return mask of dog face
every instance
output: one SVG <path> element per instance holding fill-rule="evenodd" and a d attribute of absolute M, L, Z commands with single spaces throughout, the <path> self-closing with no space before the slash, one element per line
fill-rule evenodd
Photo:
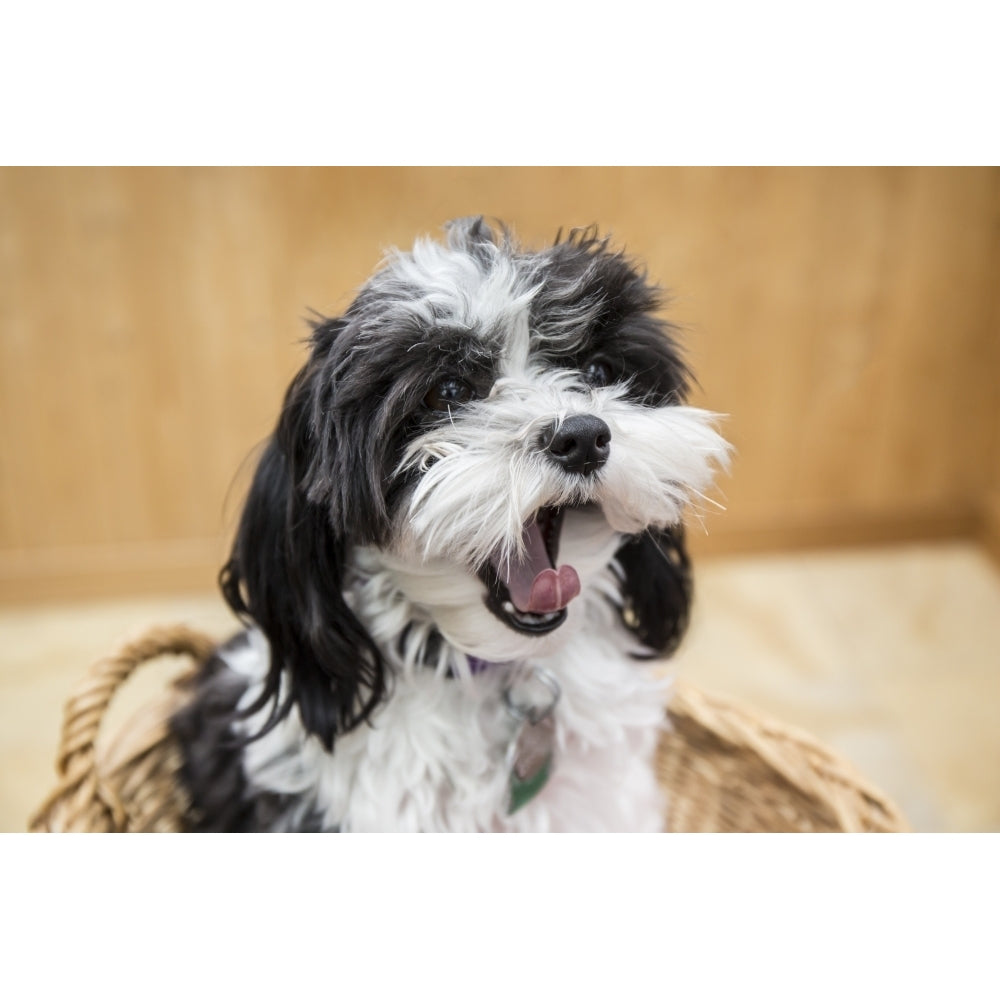
<path fill-rule="evenodd" d="M 689 375 L 669 327 L 656 317 L 657 294 L 631 262 L 588 229 L 539 252 L 523 252 L 506 233 L 496 236 L 478 219 L 452 224 L 445 245 L 419 240 L 411 253 L 395 253 L 364 287 L 343 317 L 315 325 L 310 358 L 289 389 L 279 424 L 258 470 L 222 586 L 233 607 L 257 621 L 271 642 L 276 668 L 285 670 L 306 725 L 326 740 L 366 716 L 384 694 L 385 666 L 379 648 L 407 627 L 420 655 L 433 637 L 481 660 L 508 660 L 551 652 L 573 628 L 586 595 L 616 569 L 619 605 L 629 605 L 625 623 L 654 652 L 674 641 L 686 615 L 689 584 L 679 525 L 683 509 L 709 486 L 715 464 L 725 463 L 726 445 L 713 429 L 711 414 L 685 406 Z M 387 612 L 376 623 L 344 589 L 368 567 L 388 575 L 406 607 L 404 624 Z M 308 698 L 330 704 L 334 705 L 309 724 Z"/>

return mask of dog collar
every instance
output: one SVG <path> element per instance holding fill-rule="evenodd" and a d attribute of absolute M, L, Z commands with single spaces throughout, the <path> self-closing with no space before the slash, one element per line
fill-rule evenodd
<path fill-rule="evenodd" d="M 497 665 L 497 664 L 491 661 L 487 661 L 473 656 L 467 656 L 467 660 L 470 672 L 474 676 L 484 672 Z"/>

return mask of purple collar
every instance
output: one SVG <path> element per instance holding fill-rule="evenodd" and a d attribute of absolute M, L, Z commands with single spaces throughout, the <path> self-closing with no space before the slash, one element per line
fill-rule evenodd
<path fill-rule="evenodd" d="M 493 662 L 484 660 L 471 656 L 466 656 L 471 674 L 475 676 L 485 671 L 495 665 Z"/>

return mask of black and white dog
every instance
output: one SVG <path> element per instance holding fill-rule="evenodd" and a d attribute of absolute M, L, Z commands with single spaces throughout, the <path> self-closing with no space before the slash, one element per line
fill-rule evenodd
<path fill-rule="evenodd" d="M 421 239 L 409 253 L 393 252 L 340 318 L 315 323 L 309 358 L 289 388 L 275 432 L 260 460 L 222 582 L 224 596 L 249 627 L 205 665 L 171 726 L 182 751 L 192 830 L 656 831 L 664 827 L 665 805 L 655 776 L 654 754 L 665 716 L 665 680 L 654 659 L 673 650 L 686 625 L 692 589 L 680 518 L 688 504 L 699 501 L 729 454 L 711 413 L 684 405 L 689 377 L 669 326 L 657 318 L 658 296 L 639 269 L 592 229 L 576 231 L 539 252 L 528 252 L 475 218 L 450 225 L 445 245 Z"/>

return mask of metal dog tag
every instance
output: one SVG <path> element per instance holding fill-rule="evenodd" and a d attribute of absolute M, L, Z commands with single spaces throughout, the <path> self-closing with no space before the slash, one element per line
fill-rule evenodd
<path fill-rule="evenodd" d="M 554 710 L 561 693 L 558 683 L 551 674 L 534 667 L 529 676 L 515 687 L 504 689 L 504 699 L 507 710 L 519 723 L 507 751 L 508 783 L 508 814 L 513 814 L 534 798 L 546 784 L 552 772 L 555 746 L 555 721 Z"/>
<path fill-rule="evenodd" d="M 555 721 L 550 715 L 534 724 L 526 722 L 521 726 L 509 752 L 509 788 L 508 813 L 513 814 L 538 794 L 547 782 L 550 775 L 553 758 Z"/>

